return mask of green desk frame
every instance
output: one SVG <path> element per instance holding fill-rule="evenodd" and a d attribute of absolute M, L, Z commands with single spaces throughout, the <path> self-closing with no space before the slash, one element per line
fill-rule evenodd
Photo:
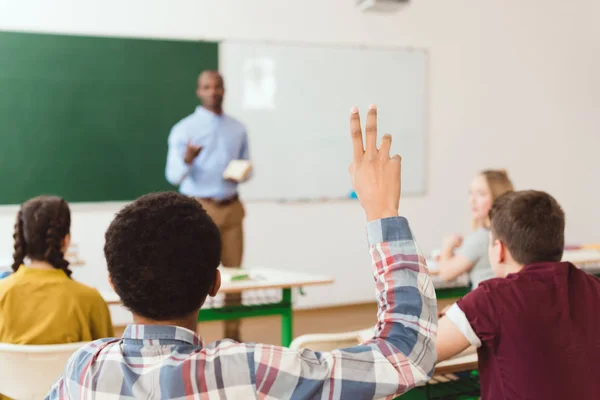
<path fill-rule="evenodd" d="M 293 320 L 292 297 L 292 288 L 283 288 L 281 302 L 251 305 L 226 306 L 199 310 L 198 318 L 198 322 L 220 321 L 241 319 L 277 315 L 281 316 L 281 345 L 288 348 L 291 343 L 293 338 Z M 470 289 L 462 286 L 456 288 L 440 289 L 436 290 L 438 299 L 445 299 L 463 297 Z"/>
<path fill-rule="evenodd" d="M 293 335 L 292 288 L 282 288 L 282 300 L 275 303 L 271 303 L 251 305 L 226 306 L 217 308 L 201 309 L 198 315 L 198 322 L 217 321 L 233 320 L 246 318 L 279 315 L 281 316 L 281 345 L 288 348 L 291 343 Z"/>
<path fill-rule="evenodd" d="M 468 287 L 455 287 L 451 288 L 444 288 L 436 289 L 436 295 L 438 300 L 443 299 L 461 298 L 469 292 L 470 288 Z"/>

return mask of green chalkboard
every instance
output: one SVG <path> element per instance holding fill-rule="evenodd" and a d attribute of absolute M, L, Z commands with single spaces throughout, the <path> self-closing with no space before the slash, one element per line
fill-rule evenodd
<path fill-rule="evenodd" d="M 131 200 L 147 192 L 173 189 L 164 178 L 168 134 L 173 124 L 192 112 L 197 103 L 195 92 L 197 75 L 204 69 L 218 69 L 218 44 L 213 42 L 152 40 L 54 35 L 8 32 L 0 32 L 0 204 L 17 204 L 40 194 L 56 194 L 74 202 Z"/>

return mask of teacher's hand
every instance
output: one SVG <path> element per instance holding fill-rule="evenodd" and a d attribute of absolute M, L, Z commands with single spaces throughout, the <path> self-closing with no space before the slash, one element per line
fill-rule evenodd
<path fill-rule="evenodd" d="M 194 145 L 189 142 L 188 142 L 186 146 L 186 149 L 184 157 L 184 162 L 187 164 L 191 164 L 194 160 L 199 154 L 203 147 L 199 145 Z"/>
<path fill-rule="evenodd" d="M 358 109 L 354 106 L 351 111 L 350 126 L 353 148 L 353 160 L 349 168 L 353 186 L 358 198 L 366 213 L 368 221 L 389 217 L 398 216 L 401 187 L 401 158 L 398 154 L 390 158 L 391 136 L 387 135 L 383 136 L 379 150 L 377 146 L 377 109 L 373 105 L 369 107 L 365 128 L 366 133 L 365 146 L 363 146 L 363 138 Z"/>

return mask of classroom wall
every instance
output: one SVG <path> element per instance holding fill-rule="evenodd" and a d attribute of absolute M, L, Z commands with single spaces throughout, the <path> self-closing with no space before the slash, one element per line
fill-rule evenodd
<path fill-rule="evenodd" d="M 600 168 L 596 159 L 600 143 L 600 29 L 598 25 L 600 10 L 597 0 L 532 0 L 516 3 L 499 0 L 414 0 L 397 14 L 367 14 L 356 11 L 353 0 L 314 0 L 292 1 L 268 0 L 198 0 L 152 1 L 144 0 L 83 2 L 75 0 L 0 0 L 0 29 L 104 35 L 190 39 L 219 39 L 226 38 L 320 43 L 423 47 L 429 49 L 431 62 L 429 95 L 427 195 L 402 199 L 400 211 L 409 218 L 424 251 L 436 248 L 445 234 L 466 231 L 469 225 L 466 198 L 469 180 L 477 170 L 493 167 L 508 168 L 518 189 L 533 188 L 550 191 L 561 203 L 567 214 L 567 239 L 571 243 L 600 241 L 600 188 L 597 184 Z M 247 204 L 247 240 L 246 265 L 279 266 L 335 275 L 338 287 L 359 298 L 370 299 L 374 289 L 368 285 L 369 271 L 362 212 L 357 202 L 336 202 L 321 204 Z M 89 265 L 75 274 L 92 283 L 106 281 L 101 251 L 102 235 L 118 204 L 75 206 L 73 236 Z M 0 212 L 0 254 L 9 253 L 14 209 L 6 206 Z M 314 288 L 299 305 L 344 303 L 344 297 L 330 298 L 331 288 Z M 324 110 L 313 110 L 307 104 L 305 118 Z"/>

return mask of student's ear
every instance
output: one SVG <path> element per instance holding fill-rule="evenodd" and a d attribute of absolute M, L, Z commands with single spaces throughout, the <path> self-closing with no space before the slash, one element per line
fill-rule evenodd
<path fill-rule="evenodd" d="M 112 279 L 109 273 L 108 278 L 108 282 L 113 291 L 115 291 L 114 285 L 113 284 Z"/>
<path fill-rule="evenodd" d="M 209 296 L 214 297 L 215 297 L 221 285 L 221 277 L 220 270 L 217 269 L 216 272 L 215 279 L 213 283 L 209 288 L 209 293 L 208 291 Z"/>
<path fill-rule="evenodd" d="M 62 253 L 66 253 L 71 243 L 71 236 L 70 234 L 71 233 L 67 234 L 63 240 L 61 248 Z"/>
<path fill-rule="evenodd" d="M 508 251 L 504 243 L 496 238 L 496 242 L 497 253 L 496 257 L 498 263 L 503 263 L 506 261 L 507 257 L 507 251 Z"/>
<path fill-rule="evenodd" d="M 492 266 L 498 265 L 504 261 L 505 255 L 503 254 L 505 250 L 504 244 L 499 240 L 495 238 L 490 234 L 490 237 L 488 251 L 488 260 Z"/>

